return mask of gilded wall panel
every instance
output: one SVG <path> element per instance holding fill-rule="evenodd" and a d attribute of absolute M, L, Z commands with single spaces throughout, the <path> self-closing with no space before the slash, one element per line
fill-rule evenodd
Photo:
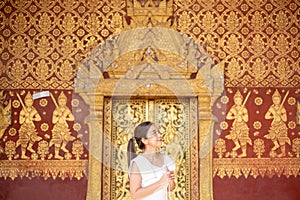
<path fill-rule="evenodd" d="M 26 177 L 30 178 L 37 177 L 42 177 L 45 179 L 51 178 L 55 179 L 58 177 L 62 179 L 69 178 L 75 178 L 80 179 L 86 175 L 86 170 L 88 154 L 87 150 L 89 145 L 87 138 L 86 126 L 82 123 L 83 120 L 81 114 L 84 113 L 84 106 L 81 99 L 75 95 L 70 91 L 52 91 L 45 95 L 36 91 L 28 91 L 23 90 L 19 91 L 10 91 L 7 93 L 1 90 L 1 111 L 0 158 L 1 160 L 0 165 L 1 177 L 5 179 L 10 178 L 13 180 L 18 177 Z M 42 98 L 35 95 L 44 95 Z"/>
<path fill-rule="evenodd" d="M 33 89 L 39 86 L 44 88 L 61 89 L 72 89 L 74 77 L 78 68 L 86 56 L 92 53 L 92 49 L 109 37 L 129 28 L 135 28 L 143 26 L 143 22 L 136 23 L 138 19 L 131 15 L 132 10 L 128 11 L 126 6 L 130 5 L 130 1 L 102 1 L 98 2 L 81 0 L 74 3 L 62 1 L 24 1 L 6 1 L 1 4 L 0 17 L 1 42 L 0 55 L 4 70 L 1 76 L 0 85 L 2 89 Z M 228 3 L 226 0 L 212 1 L 170 1 L 166 6 L 174 8 L 173 20 L 171 28 L 188 35 L 205 47 L 206 52 L 210 53 L 216 63 L 223 62 L 226 72 L 225 86 L 230 87 L 297 87 L 299 83 L 299 24 L 298 20 L 299 12 L 299 3 L 293 0 L 288 3 L 280 3 L 276 1 L 256 2 L 249 0 Z M 153 18 L 152 23 L 156 20 L 163 20 L 163 18 Z M 46 76 L 40 76 L 44 72 Z"/>
<path fill-rule="evenodd" d="M 298 0 L 280 1 L 270 0 L 266 1 L 258 0 L 229 1 L 225 0 L 212 1 L 208 0 L 198 0 L 188 1 L 174 0 L 171 5 L 174 9 L 171 26 L 168 27 L 192 37 L 196 41 L 213 57 L 213 61 L 224 67 L 226 92 L 214 109 L 224 109 L 216 114 L 221 120 L 216 127 L 214 155 L 215 159 L 215 175 L 240 176 L 257 176 L 257 170 L 269 171 L 279 177 L 283 172 L 274 168 L 272 164 L 270 169 L 265 167 L 270 159 L 274 159 L 282 165 L 287 176 L 296 174 L 299 151 L 299 122 L 295 122 L 299 114 L 299 67 L 300 36 L 299 31 L 300 4 Z M 67 95 L 68 109 L 74 113 L 82 113 L 82 99 L 74 100 L 69 92 L 74 88 L 74 80 L 80 66 L 88 55 L 94 54 L 93 49 L 110 37 L 128 29 L 138 28 L 144 22 L 134 23 L 134 18 L 128 16 L 127 6 L 129 1 L 101 1 L 85 0 L 75 1 L 55 0 L 21 1 L 8 0 L 0 2 L 0 88 L 3 93 L 1 100 L 1 117 L 6 120 L 1 127 L 0 148 L 1 166 L 14 166 L 14 161 L 24 163 L 29 158 L 31 165 L 20 165 L 39 176 L 66 177 L 57 171 L 51 173 L 46 169 L 42 172 L 33 167 L 41 160 L 49 161 L 50 165 L 57 166 L 57 160 L 73 160 L 75 170 L 78 161 L 84 167 L 88 154 L 80 143 L 82 135 L 88 135 L 88 131 L 82 129 L 84 118 L 76 115 L 81 120 L 78 124 L 73 120 L 67 120 L 67 137 L 64 143 L 57 131 L 66 126 L 56 126 L 52 119 L 60 94 Z M 36 100 L 29 106 L 25 105 L 26 95 L 49 89 L 53 96 Z M 228 113 L 237 113 L 237 107 L 242 108 L 243 115 L 238 117 L 240 121 L 235 122 L 234 117 L 226 117 Z M 21 111 L 25 106 L 31 109 L 34 120 L 22 117 L 26 111 Z M 5 177 L 28 176 L 12 169 Z M 246 163 L 257 163 L 263 168 L 257 169 L 241 166 Z M 234 102 L 234 95 L 238 96 L 238 90 L 242 99 L 241 106 Z M 277 91 L 280 101 L 279 106 L 272 100 Z M 274 109 L 283 115 L 279 118 L 274 119 Z M 113 43 L 103 51 L 109 55 Z M 82 167 L 75 171 L 80 174 L 85 172 Z M 28 140 L 28 135 L 24 129 L 28 129 L 32 139 Z M 234 167 L 227 164 L 233 161 L 237 161 Z M 236 123 L 241 124 L 242 129 L 238 130 Z M 73 177 L 74 170 L 71 170 L 68 176 Z M 243 136 L 238 136 L 237 132 L 241 132 Z M 274 134 L 275 129 L 280 131 Z M 146 25 L 151 25 L 148 20 Z"/>
<path fill-rule="evenodd" d="M 271 177 L 275 176 L 279 177 L 283 175 L 287 177 L 292 176 L 298 176 L 299 170 L 298 161 L 299 163 L 299 142 L 300 132 L 298 119 L 299 117 L 299 89 L 266 89 L 262 88 L 258 89 L 246 89 L 242 90 L 233 88 L 227 88 L 226 94 L 220 98 L 220 100 L 216 105 L 216 115 L 221 119 L 215 127 L 214 154 L 214 163 L 213 168 L 214 176 L 218 176 L 222 178 L 225 176 L 238 178 L 242 176 L 246 177 L 251 176 L 255 178 L 259 176 L 264 177 L 266 176 Z"/>

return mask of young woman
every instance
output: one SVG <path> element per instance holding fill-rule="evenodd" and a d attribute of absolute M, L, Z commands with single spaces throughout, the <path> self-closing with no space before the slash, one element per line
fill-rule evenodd
<path fill-rule="evenodd" d="M 129 140 L 128 147 L 128 163 L 129 167 L 130 187 L 130 192 L 132 199 L 137 200 L 167 200 L 169 191 L 174 189 L 175 186 L 174 179 L 175 162 L 168 156 L 161 152 L 157 152 L 157 148 L 159 148 L 162 144 L 162 138 L 155 124 L 151 122 L 147 121 L 140 124 L 135 128 L 134 133 L 134 137 Z M 134 142 L 135 141 L 137 142 L 138 146 L 143 152 L 139 155 L 136 156 Z"/>

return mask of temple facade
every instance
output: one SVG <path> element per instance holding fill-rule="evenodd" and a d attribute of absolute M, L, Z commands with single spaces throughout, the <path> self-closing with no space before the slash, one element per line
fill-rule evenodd
<path fill-rule="evenodd" d="M 130 199 L 127 159 L 127 143 L 132 136 L 135 126 L 144 121 L 151 121 L 156 124 L 164 140 L 161 149 L 175 161 L 175 188 L 170 195 L 173 200 L 224 200 L 253 199 L 295 200 L 300 198 L 300 77 L 300 4 L 298 0 L 188 0 L 102 0 L 5 0 L 0 3 L 0 114 L 0 199 L 40 199 L 91 200 Z"/>

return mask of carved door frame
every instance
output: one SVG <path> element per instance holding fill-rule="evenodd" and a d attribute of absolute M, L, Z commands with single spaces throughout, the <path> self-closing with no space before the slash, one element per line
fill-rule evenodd
<path fill-rule="evenodd" d="M 159 97 L 155 99 L 147 99 L 142 97 L 138 99 L 115 99 L 108 97 L 104 100 L 104 117 L 103 156 L 102 174 L 105 175 L 102 179 L 103 184 L 101 199 L 129 199 L 129 192 L 126 156 L 127 152 L 127 143 L 133 132 L 135 125 L 143 121 L 149 120 L 156 123 L 161 131 L 163 139 L 163 145 L 162 150 L 172 157 L 177 164 L 176 174 L 178 175 L 175 181 L 178 186 L 171 194 L 185 200 L 188 199 L 199 199 L 199 188 L 198 153 L 199 149 L 197 123 L 197 98 L 166 98 Z M 174 125 L 173 130 L 168 129 L 165 125 Z M 170 138 L 173 134 L 174 138 Z M 181 188 L 182 182 L 184 184 Z"/>
<path fill-rule="evenodd" d="M 162 96 L 167 97 L 192 97 L 197 99 L 197 118 L 198 125 L 193 125 L 197 130 L 199 141 L 198 146 L 200 151 L 193 152 L 198 158 L 199 181 L 199 193 L 195 195 L 204 200 L 213 199 L 213 193 L 212 180 L 213 176 L 212 167 L 212 143 L 214 120 L 215 119 L 212 113 L 212 106 L 223 91 L 223 70 L 222 65 L 214 65 L 209 57 L 204 57 L 205 62 L 199 64 L 199 57 L 196 51 L 202 48 L 191 39 L 175 31 L 162 28 L 143 28 L 123 32 L 95 48 L 89 58 L 85 60 L 80 68 L 79 68 L 74 87 L 76 93 L 78 93 L 89 106 L 90 110 L 90 114 L 85 120 L 89 127 L 89 151 L 88 190 L 87 199 L 91 200 L 102 199 L 101 195 L 102 185 L 101 181 L 107 174 L 102 174 L 104 162 L 102 155 L 102 148 L 104 144 L 103 137 L 106 128 L 112 128 L 108 125 L 104 125 L 104 97 L 146 96 L 149 95 L 148 91 L 145 87 L 150 81 L 152 85 L 159 86 L 151 91 L 151 95 L 158 97 Z M 196 76 L 192 79 L 183 79 L 177 80 L 165 78 L 155 79 L 131 79 L 125 76 L 123 78 L 115 79 L 105 78 L 104 74 L 105 70 L 111 66 L 115 60 L 132 51 L 146 48 L 150 45 L 162 51 L 168 51 L 174 54 L 185 58 L 190 64 L 199 67 Z M 186 54 L 187 47 L 189 54 Z M 168 90 L 161 89 L 166 87 Z"/>

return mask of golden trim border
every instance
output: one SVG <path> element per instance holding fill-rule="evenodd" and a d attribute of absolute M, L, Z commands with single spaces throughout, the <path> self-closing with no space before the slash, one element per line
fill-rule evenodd
<path fill-rule="evenodd" d="M 71 179 L 75 178 L 79 180 L 87 174 L 86 170 L 88 165 L 88 160 L 62 160 L 64 161 L 58 160 L 0 160 L 0 177 L 4 178 L 5 181 L 8 178 L 10 178 L 13 180 L 18 177 L 23 178 L 25 177 L 30 179 L 37 177 L 42 177 L 46 180 L 51 177 L 55 180 L 57 178 L 61 178 L 63 181 L 67 178 Z"/>
<path fill-rule="evenodd" d="M 266 176 L 270 178 L 274 176 L 280 177 L 283 176 L 289 177 L 292 176 L 296 177 L 300 175 L 300 158 L 213 158 L 213 177 L 219 177 L 222 179 L 225 177 L 232 177 L 239 178 L 243 175 L 246 179 L 250 176 L 256 178 L 260 176 L 264 178 Z"/>

